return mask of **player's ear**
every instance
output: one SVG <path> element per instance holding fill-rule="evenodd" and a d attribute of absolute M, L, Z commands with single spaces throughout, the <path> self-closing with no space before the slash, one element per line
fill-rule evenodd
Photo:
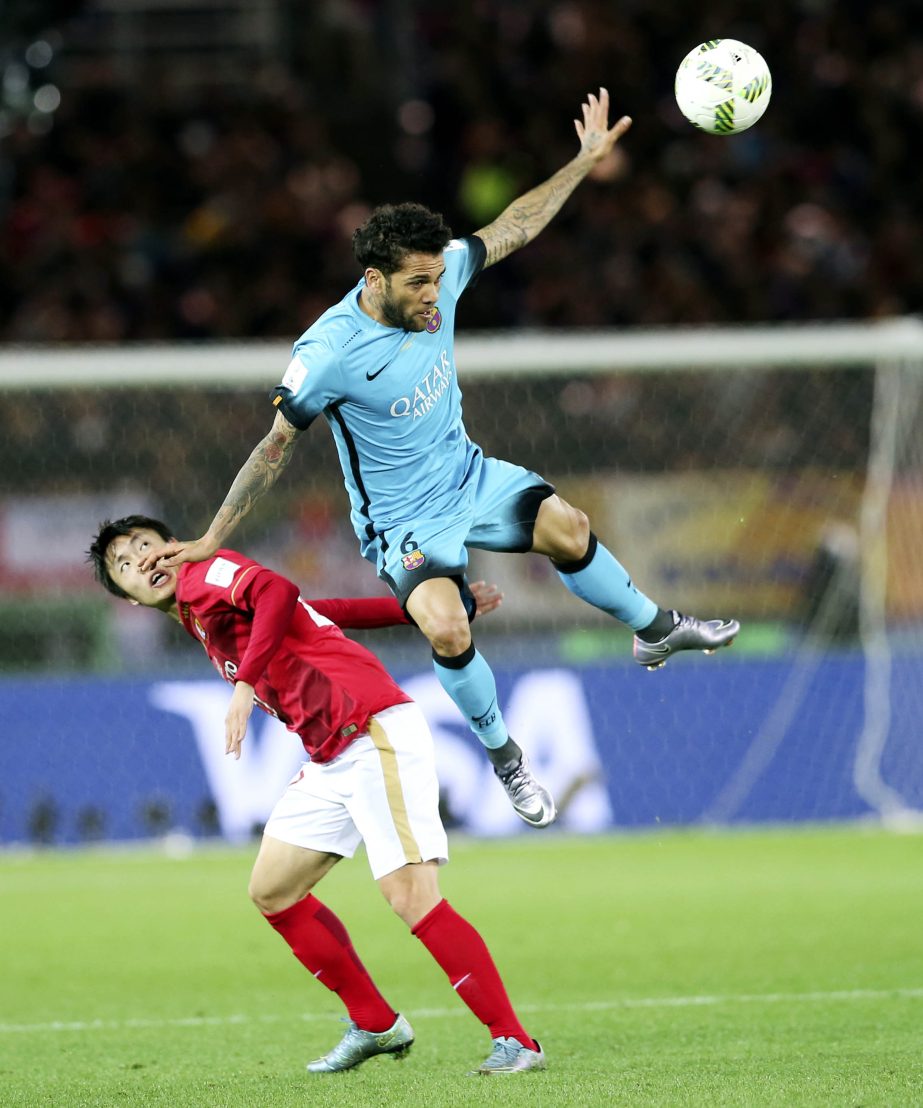
<path fill-rule="evenodd" d="M 365 271 L 365 278 L 367 286 L 377 291 L 384 287 L 385 281 L 384 274 L 378 269 L 374 267 L 368 267 Z"/>

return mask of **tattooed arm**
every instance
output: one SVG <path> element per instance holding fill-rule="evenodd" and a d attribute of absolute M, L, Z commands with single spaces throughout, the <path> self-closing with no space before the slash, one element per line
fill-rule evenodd
<path fill-rule="evenodd" d="M 548 224 L 577 186 L 597 163 L 602 160 L 631 125 L 630 117 L 622 116 L 612 128 L 608 127 L 609 96 L 606 89 L 601 88 L 598 97 L 590 93 L 582 107 L 583 121 L 574 120 L 581 148 L 575 157 L 546 181 L 514 201 L 490 224 L 475 233 L 484 243 L 487 249 L 485 267 L 493 264 L 529 242 Z"/>
<path fill-rule="evenodd" d="M 150 552 L 139 565 L 143 572 L 149 570 L 159 563 L 167 567 L 177 566 L 185 562 L 199 562 L 211 557 L 254 505 L 272 486 L 290 459 L 294 445 L 300 431 L 289 422 L 281 412 L 277 412 L 271 430 L 256 447 L 238 473 L 222 505 L 204 536 L 192 541 L 174 540 Z"/>

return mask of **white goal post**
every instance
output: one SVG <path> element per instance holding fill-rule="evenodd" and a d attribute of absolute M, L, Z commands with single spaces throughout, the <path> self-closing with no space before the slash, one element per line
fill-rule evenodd
<path fill-rule="evenodd" d="M 740 370 L 752 367 L 779 368 L 786 366 L 820 368 L 904 363 L 923 366 L 923 320 L 911 316 L 864 323 L 589 331 L 530 331 L 457 337 L 456 357 L 462 379 L 504 376 L 659 371 Z M 291 344 L 283 341 L 221 342 L 114 346 L 7 347 L 0 350 L 0 390 L 32 390 L 85 386 L 147 387 L 172 384 L 217 386 L 278 383 L 291 355 Z"/>

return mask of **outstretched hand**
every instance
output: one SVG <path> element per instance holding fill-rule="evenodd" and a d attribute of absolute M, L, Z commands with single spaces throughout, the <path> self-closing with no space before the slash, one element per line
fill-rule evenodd
<path fill-rule="evenodd" d="M 159 565 L 165 568 L 174 568 L 186 562 L 201 562 L 212 556 L 217 548 L 213 542 L 203 537 L 196 540 L 172 540 L 148 552 L 142 559 L 139 565 L 142 572 L 147 572 Z"/>
<path fill-rule="evenodd" d="M 622 116 L 610 129 L 608 125 L 609 105 L 609 97 L 608 90 L 601 87 L 598 95 L 588 94 L 587 101 L 582 106 L 583 120 L 574 121 L 581 146 L 581 153 L 589 157 L 594 163 L 600 161 L 608 155 L 615 144 L 628 130 L 633 122 L 630 116 Z"/>
<path fill-rule="evenodd" d="M 485 581 L 469 582 L 469 588 L 476 601 L 476 613 L 478 617 L 485 615 L 499 607 L 502 602 L 503 594 L 497 586 L 493 584 L 488 585 Z"/>

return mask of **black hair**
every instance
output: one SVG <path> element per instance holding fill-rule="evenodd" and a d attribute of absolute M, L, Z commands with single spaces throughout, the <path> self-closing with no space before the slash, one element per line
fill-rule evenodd
<path fill-rule="evenodd" d="M 371 267 L 378 269 L 387 277 L 399 270 L 407 253 L 440 254 L 452 238 L 452 232 L 441 214 L 432 211 L 421 204 L 408 202 L 396 205 L 384 205 L 376 208 L 365 222 L 353 234 L 353 248 L 355 257 L 363 269 Z"/>
<path fill-rule="evenodd" d="M 135 514 L 123 517 L 115 521 L 106 520 L 100 523 L 98 532 L 87 552 L 87 562 L 92 564 L 96 580 L 112 594 L 121 598 L 128 598 L 128 594 L 110 577 L 106 559 L 108 548 L 117 537 L 128 535 L 139 529 L 149 529 L 155 532 L 166 542 L 173 538 L 174 533 L 164 522 L 142 515 Z"/>

